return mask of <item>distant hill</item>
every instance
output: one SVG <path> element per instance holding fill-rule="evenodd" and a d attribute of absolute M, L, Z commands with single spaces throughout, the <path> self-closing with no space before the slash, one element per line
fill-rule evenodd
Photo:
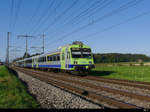
<path fill-rule="evenodd" d="M 107 63 L 122 62 L 139 62 L 137 61 L 149 62 L 150 61 L 150 57 L 147 56 L 143 54 L 128 54 L 114 53 L 101 53 L 103 54 L 98 53 L 96 54 L 94 54 L 94 59 L 95 63 Z"/>

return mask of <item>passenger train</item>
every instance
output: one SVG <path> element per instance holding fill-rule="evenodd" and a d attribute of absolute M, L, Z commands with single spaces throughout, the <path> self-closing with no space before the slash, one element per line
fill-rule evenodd
<path fill-rule="evenodd" d="M 94 69 L 94 64 L 93 55 L 89 46 L 83 44 L 82 42 L 76 41 L 71 44 L 58 48 L 57 51 L 35 56 L 16 61 L 16 65 L 20 67 L 34 68 L 38 68 L 54 70 L 59 70 L 72 71 L 85 72 L 90 71 L 93 67 Z"/>

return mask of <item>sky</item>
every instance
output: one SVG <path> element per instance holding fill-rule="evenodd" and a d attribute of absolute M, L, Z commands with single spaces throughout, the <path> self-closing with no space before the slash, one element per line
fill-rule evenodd
<path fill-rule="evenodd" d="M 150 31 L 150 10 L 149 3 L 150 5 L 150 0 L 0 0 L 0 59 L 5 60 L 6 56 L 7 40 L 7 32 L 11 32 L 10 39 L 10 58 L 12 59 L 23 56 L 25 49 L 25 38 L 22 37 L 18 38 L 18 35 L 28 35 L 33 37 L 28 39 L 28 50 L 31 55 L 38 52 L 42 52 L 42 34 L 45 34 L 45 53 L 56 50 L 59 47 L 68 44 L 70 44 L 74 41 L 82 41 L 84 44 L 89 45 L 94 53 L 130 53 L 145 54 L 150 57 L 150 37 L 149 39 Z"/>

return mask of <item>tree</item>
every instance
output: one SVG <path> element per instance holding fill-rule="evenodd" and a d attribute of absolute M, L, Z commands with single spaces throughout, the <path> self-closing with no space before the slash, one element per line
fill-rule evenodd
<path fill-rule="evenodd" d="M 114 53 L 108 53 L 104 54 L 96 53 L 98 54 L 94 54 L 94 62 L 97 63 L 107 63 L 122 62 L 138 62 L 138 60 L 144 60 L 142 61 L 146 62 L 150 61 L 150 57 L 147 56 L 143 54 L 128 54 Z"/>
<path fill-rule="evenodd" d="M 25 52 L 23 58 L 27 58 L 30 57 L 30 54 Z"/>

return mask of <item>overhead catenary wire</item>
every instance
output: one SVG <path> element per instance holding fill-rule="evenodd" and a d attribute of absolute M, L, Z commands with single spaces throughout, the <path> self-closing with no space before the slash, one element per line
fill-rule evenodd
<path fill-rule="evenodd" d="M 35 33 L 38 31 L 38 29 L 40 29 L 40 26 L 42 26 L 43 24 L 46 23 L 49 19 L 51 17 L 51 13 L 49 12 L 49 13 L 45 19 L 43 18 L 43 21 L 40 22 L 34 30 L 34 31 L 32 31 L 33 34 Z M 63 4 L 64 0 L 61 0 L 60 3 L 58 5 L 56 5 L 56 7 L 54 7 L 54 10 L 56 10 L 58 7 L 60 7 L 60 5 L 62 5 Z M 55 0 L 54 0 L 55 1 Z M 50 10 L 49 10 L 50 11 Z M 42 33 L 43 33 L 43 32 Z"/>
<path fill-rule="evenodd" d="M 43 18 L 50 12 L 50 8 L 51 8 L 55 0 L 51 0 L 53 1 L 49 0 L 47 4 L 48 4 L 48 7 L 46 7 L 42 14 L 39 18 L 35 23 L 32 28 L 33 29 L 35 29 L 38 25 L 39 24 L 40 24 Z M 29 34 L 33 34 L 33 30 L 29 32 L 31 33 Z"/>
<path fill-rule="evenodd" d="M 150 14 L 150 11 L 145 11 L 147 12 L 144 12 L 133 17 L 131 17 L 119 23 L 115 24 L 103 29 L 103 30 L 97 32 L 84 36 L 85 37 L 87 38 L 85 39 L 89 38 L 93 38 L 93 36 L 107 31 L 119 26 L 125 24 L 129 22 L 137 19 Z M 77 39 L 79 39 L 78 37 Z M 94 39 L 95 39 L 95 38 L 94 37 Z"/>
<path fill-rule="evenodd" d="M 89 23 L 82 26 L 77 29 L 76 29 L 69 33 L 64 35 L 56 40 L 53 41 L 47 44 L 52 45 L 55 43 L 59 41 L 62 41 L 64 39 L 69 37 L 69 36 L 78 32 L 94 24 L 105 19 L 106 18 L 110 17 L 117 14 L 122 11 L 126 10 L 131 7 L 136 5 L 136 4 L 141 2 L 145 0 L 133 0 L 131 1 L 130 1 L 119 7 L 120 8 L 115 9 L 109 13 L 105 14 L 105 15 L 98 18 L 92 21 L 92 23 Z"/>
<path fill-rule="evenodd" d="M 95 38 L 92 36 L 103 33 L 104 32 L 106 32 L 121 25 L 125 24 L 131 21 L 135 20 L 144 16 L 150 15 L 150 11 L 145 11 L 147 12 L 144 12 L 133 17 L 131 17 L 123 21 L 116 24 L 115 24 L 103 29 L 103 30 L 90 34 L 89 34 L 83 37 L 87 38 L 85 39 L 92 38 L 96 39 L 96 36 Z M 76 40 L 80 39 L 81 38 L 77 38 Z M 102 38 L 101 36 L 100 38 Z"/>
<path fill-rule="evenodd" d="M 48 26 L 42 31 L 46 32 L 49 28 L 55 24 L 56 24 L 57 21 L 61 18 L 69 11 L 77 4 L 79 0 L 75 0 L 72 4 L 59 15 L 55 18 L 54 19 L 52 23 L 48 24 Z"/>
<path fill-rule="evenodd" d="M 94 6 L 93 9 L 90 5 L 90 7 L 88 7 L 88 9 L 85 10 L 83 11 L 75 17 L 71 19 L 68 23 L 63 24 L 63 26 L 61 27 L 63 27 L 70 24 L 71 22 L 76 25 L 80 23 L 80 22 L 84 20 L 82 19 L 80 20 L 81 17 L 85 17 L 86 20 L 86 16 L 88 16 L 87 19 L 90 15 L 91 16 L 105 8 L 113 2 L 113 0 L 109 0 L 111 1 L 108 0 L 101 3 L 102 4 L 95 3 L 99 5 L 95 7 Z M 55 31 L 51 32 L 50 32 L 46 35 L 53 33 L 53 34 L 58 32 L 60 30 L 56 29 Z M 90 14 L 90 12 L 92 12 L 93 10 L 94 12 Z M 90 11 L 89 9 L 90 8 L 92 8 L 91 10 Z M 93 6 L 94 4 L 91 5 Z M 100 10 L 95 10 L 98 9 Z M 88 10 L 89 10 L 89 11 L 86 11 Z M 79 20 L 81 21 L 78 21 Z"/>
<path fill-rule="evenodd" d="M 12 23 L 13 16 L 14 10 L 14 0 L 9 1 L 11 2 L 10 11 L 10 16 L 9 20 L 10 18 L 9 23 L 9 28 L 11 31 Z"/>
<path fill-rule="evenodd" d="M 64 18 L 64 21 L 63 22 L 64 22 L 70 19 L 68 17 L 70 17 L 73 16 L 74 13 L 71 13 L 71 15 L 67 15 L 67 18 Z M 87 2 L 89 3 L 91 2 L 91 0 L 88 0 L 84 5 L 86 5 L 87 4 Z M 78 10 L 79 10 L 84 7 L 82 6 Z M 43 30 L 41 32 L 47 32 Z M 52 31 L 51 33 L 55 33 Z M 53 25 L 51 27 L 52 27 Z M 60 19 L 59 20 L 60 20 Z M 55 24 L 54 24 L 55 25 Z M 50 29 L 50 28 L 49 29 Z M 56 29 L 57 30 L 57 29 Z M 50 33 L 49 33 L 50 34 Z"/>
<path fill-rule="evenodd" d="M 77 15 L 69 21 L 68 22 L 63 24 L 64 27 L 66 25 L 72 22 L 75 20 L 79 19 L 82 14 L 83 14 L 91 8 L 97 5 L 100 3 L 102 4 L 103 3 L 103 0 L 100 1 L 100 0 L 98 0 L 91 5 L 90 5 L 90 7 L 89 7 Z M 44 32 L 46 32 L 45 30 Z M 49 34 L 50 34 L 51 32 Z M 90 1 L 91 1 L 91 0 Z M 101 3 L 102 2 L 102 3 Z M 87 3 L 86 3 L 87 4 Z M 82 6 L 83 7 L 83 6 Z M 57 30 L 57 29 L 56 29 Z"/>
<path fill-rule="evenodd" d="M 96 13 L 97 13 L 102 10 L 108 6 L 115 1 L 113 0 L 109 0 L 111 1 L 107 0 L 107 1 L 105 1 L 103 5 L 100 7 L 99 6 L 95 8 L 92 9 L 93 12 L 89 13 L 87 12 L 80 17 L 84 17 L 86 14 L 89 18 L 90 17 Z M 79 21 L 75 21 L 77 22 L 73 24 L 79 24 L 81 20 Z"/>
<path fill-rule="evenodd" d="M 95 4 L 89 5 L 91 6 L 87 8 L 89 9 L 87 9 L 83 11 L 79 14 L 69 21 L 70 22 L 71 20 L 71 23 L 73 19 L 74 20 L 78 19 L 81 14 L 90 9 L 89 8 L 91 8 L 92 5 L 92 7 L 102 1 L 98 0 L 95 2 L 93 3 Z M 79 10 L 84 7 L 82 5 L 81 8 L 77 9 Z M 70 18 L 72 15 L 71 13 Z M 86 2 L 85 5 L 87 4 Z M 88 0 L 90 1 L 92 0 Z M 45 30 L 44 32 L 46 32 Z M 88 1 L 88 3 L 89 3 L 89 2 Z M 67 18 L 68 20 L 68 17 Z M 67 21 L 67 20 L 66 19 L 66 21 Z M 51 27 L 52 27 L 52 26 L 51 25 Z M 50 27 L 49 28 L 50 30 Z"/>
<path fill-rule="evenodd" d="M 22 3 L 22 0 L 18 0 L 18 4 L 15 5 L 17 5 L 16 10 L 16 12 L 14 18 L 14 23 L 12 25 L 13 31 L 15 28 L 15 26 L 19 17 L 19 14 Z"/>
<path fill-rule="evenodd" d="M 38 13 L 39 13 L 39 9 L 40 10 L 43 3 L 43 0 L 39 0 L 39 1 L 36 8 L 35 9 L 33 13 L 30 17 L 26 25 L 32 24 L 35 19 L 36 18 Z M 24 31 L 24 33 L 27 32 L 28 29 L 29 31 L 28 27 L 26 31 Z"/>
<path fill-rule="evenodd" d="M 33 31 L 35 31 L 39 28 L 38 25 L 39 27 L 42 23 L 42 25 L 47 21 L 48 21 L 51 16 L 50 9 L 49 11 L 49 15 L 48 13 L 47 17 L 45 17 L 45 20 L 43 17 L 43 21 L 39 22 L 41 23 L 37 25 L 36 30 Z M 56 9 L 62 5 L 64 1 L 65 0 L 61 0 L 57 5 L 55 5 L 54 9 L 56 12 Z M 43 32 L 40 34 L 34 34 L 34 32 L 32 33 L 36 36 L 42 36 L 40 35 L 45 33 Z M 50 5 L 52 6 L 53 5 L 55 0 L 53 0 L 52 4 Z M 36 41 L 32 42 L 33 43 Z M 53 7 L 51 7 L 51 8 L 52 8 Z"/>

